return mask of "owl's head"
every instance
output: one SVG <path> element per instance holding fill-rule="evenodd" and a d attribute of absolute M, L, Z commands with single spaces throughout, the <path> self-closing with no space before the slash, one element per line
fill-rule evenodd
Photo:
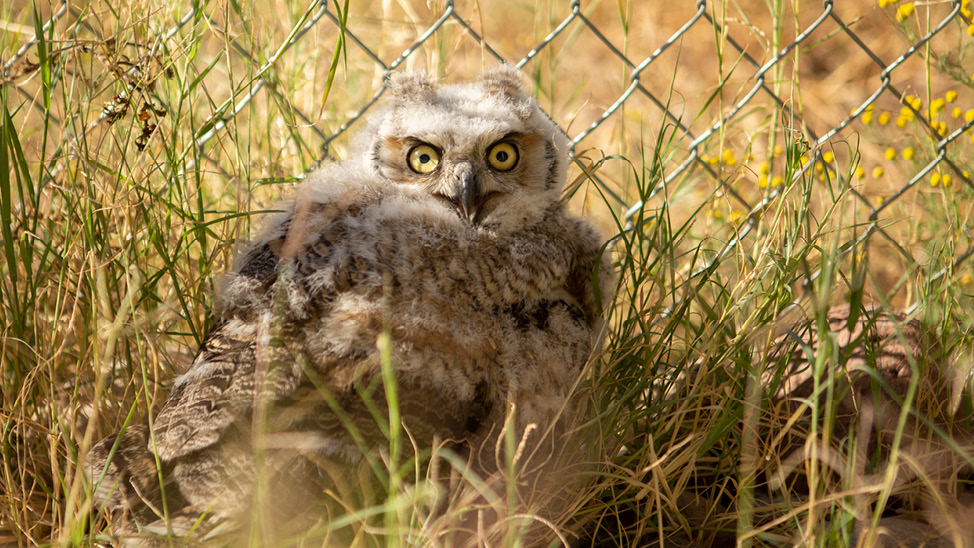
<path fill-rule="evenodd" d="M 475 83 L 439 85 L 426 74 L 396 74 L 391 80 L 392 100 L 372 118 L 359 144 L 362 157 L 372 172 L 392 184 L 411 185 L 453 209 L 465 223 L 490 230 L 511 231 L 539 221 L 550 206 L 558 201 L 564 186 L 568 149 L 567 139 L 523 87 L 518 70 L 504 64 L 483 74 Z"/>

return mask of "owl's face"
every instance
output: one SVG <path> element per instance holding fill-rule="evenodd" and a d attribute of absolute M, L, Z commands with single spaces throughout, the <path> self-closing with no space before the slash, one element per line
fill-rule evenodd
<path fill-rule="evenodd" d="M 366 142 L 365 160 L 376 174 L 394 184 L 413 185 L 455 211 L 462 221 L 478 228 L 506 232 L 522 228 L 540 220 L 547 208 L 559 199 L 564 183 L 568 149 L 565 138 L 521 86 L 519 73 L 513 68 L 503 66 L 486 73 L 476 83 L 438 86 L 425 75 L 411 74 L 396 76 L 392 82 L 393 100 L 371 123 Z"/>

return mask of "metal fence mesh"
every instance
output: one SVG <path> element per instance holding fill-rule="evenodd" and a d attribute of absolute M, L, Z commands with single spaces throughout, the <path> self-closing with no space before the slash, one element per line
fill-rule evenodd
<path fill-rule="evenodd" d="M 887 230 L 895 205 L 921 191 L 964 192 L 974 185 L 969 175 L 974 111 L 963 107 L 965 100 L 974 108 L 970 70 L 964 69 L 972 22 L 969 0 L 932 3 L 800 1 L 764 16 L 765 26 L 744 9 L 706 1 L 668 6 L 657 2 L 647 12 L 619 13 L 623 23 L 610 27 L 592 15 L 599 3 L 579 0 L 546 4 L 548 26 L 507 44 L 495 44 L 484 25 L 482 9 L 512 10 L 508 5 L 490 9 L 478 3 L 447 0 L 408 9 L 412 20 L 375 32 L 376 21 L 353 14 L 343 23 L 340 3 L 323 1 L 304 11 L 280 16 L 297 20 L 284 42 L 269 46 L 261 59 L 211 6 L 173 6 L 166 27 L 157 30 L 149 56 L 186 47 L 184 27 L 204 23 L 224 38 L 257 76 L 245 89 L 232 90 L 194 138 L 204 157 L 216 154 L 214 143 L 257 99 L 287 104 L 295 124 L 302 126 L 323 157 L 335 156 L 335 147 L 386 92 L 386 75 L 409 67 L 420 56 L 427 67 L 450 73 L 450 56 L 479 56 L 481 66 L 506 61 L 541 83 L 539 65 L 553 66 L 577 87 L 602 87 L 601 99 L 573 109 L 548 96 L 540 101 L 571 138 L 576 151 L 602 148 L 607 132 L 626 133 L 632 141 L 648 128 L 671 128 L 662 182 L 650 197 L 663 193 L 671 182 L 688 176 L 711 181 L 728 204 L 725 211 L 714 208 L 711 213 L 734 218 L 734 234 L 724 252 L 746 237 L 755 218 L 774 200 L 787 181 L 818 172 L 819 177 L 846 179 L 869 217 L 856 238 L 883 237 L 912 265 L 919 260 Z M 339 112 L 316 113 L 290 101 L 274 83 L 301 74 L 294 66 L 310 50 L 304 49 L 285 62 L 289 50 L 311 40 L 318 49 L 344 26 L 345 55 L 372 69 L 372 95 Z M 103 38 L 78 7 L 66 2 L 53 6 L 47 25 L 72 17 L 97 38 Z M 816 80 L 835 87 L 834 102 L 803 104 L 798 80 L 806 87 Z M 951 265 L 929 274 L 939 278 L 974 254 L 974 234 L 964 224 L 962 241 Z M 784 173 L 774 166 L 797 144 L 804 157 L 801 171 Z M 5 73 L 31 53 L 36 41 L 32 38 L 3 63 Z M 630 215 L 643 205 L 606 184 L 606 189 Z M 600 77 L 602 68 L 590 66 L 592 58 L 613 63 L 614 82 Z M 895 157 L 901 183 L 878 182 Z M 684 78 L 685 71 L 703 64 L 712 79 Z M 835 149 L 835 142 L 857 141 L 844 156 Z M 108 108 L 87 127 L 95 127 L 112 114 Z M 639 31 L 649 24 L 645 13 L 654 14 L 652 33 Z M 890 137 L 894 127 L 912 132 Z M 318 57 L 330 57 L 331 51 L 317 51 Z M 369 78 L 366 72 L 345 78 Z M 645 141 L 664 137 L 657 131 Z"/>

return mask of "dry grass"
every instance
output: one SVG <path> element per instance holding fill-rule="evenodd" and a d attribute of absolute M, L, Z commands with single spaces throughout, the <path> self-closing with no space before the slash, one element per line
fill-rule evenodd
<path fill-rule="evenodd" d="M 591 531 L 598 528 L 605 547 L 678 530 L 706 545 L 740 534 L 743 544 L 780 545 L 800 539 L 817 546 L 849 537 L 853 523 L 879 513 L 895 488 L 890 478 L 868 485 L 853 464 L 856 436 L 839 445 L 829 473 L 814 452 L 800 462 L 802 495 L 763 494 L 763 464 L 787 459 L 776 444 L 794 428 L 811 428 L 810 439 L 830 439 L 828 406 L 811 405 L 819 419 L 786 424 L 762 384 L 760 368 L 792 302 L 803 303 L 818 322 L 829 305 L 863 298 L 899 308 L 915 305 L 960 373 L 971 360 L 974 277 L 970 261 L 955 262 L 971 245 L 972 191 L 962 172 L 974 169 L 969 132 L 947 148 L 935 187 L 929 173 L 877 217 L 883 231 L 853 245 L 868 227 L 869 209 L 892 197 L 938 153 L 935 137 L 914 119 L 897 128 L 902 99 L 888 90 L 876 100 L 870 124 L 863 115 L 819 151 L 835 157 L 818 173 L 814 161 L 798 176 L 809 142 L 839 123 L 881 85 L 881 69 L 831 19 L 770 70 L 766 82 L 785 108 L 763 90 L 698 149 L 708 166 L 686 171 L 656 193 L 658 182 L 686 159 L 690 140 L 640 91 L 575 146 L 582 165 L 596 165 L 599 184 L 574 167 L 582 186 L 572 200 L 615 238 L 622 283 L 605 352 L 595 365 L 592 400 L 603 449 L 592 484 L 560 526 Z M 3 467 L 0 471 L 0 545 L 92 545 L 106 536 L 104 519 L 92 507 L 76 464 L 93 441 L 159 409 L 171 378 L 185 369 L 206 328 L 214 278 L 226 267 L 236 238 L 246 235 L 264 210 L 321 158 L 323 141 L 361 110 L 381 87 L 384 70 L 356 43 L 346 41 L 331 90 L 327 86 L 340 31 L 325 18 L 284 51 L 288 36 L 316 12 L 316 4 L 207 2 L 173 33 L 193 5 L 181 2 L 101 0 L 74 6 L 45 32 L 39 27 L 62 6 L 17 1 L 0 6 L 0 59 L 7 60 L 30 39 L 37 43 L 0 75 L 0 213 L 3 261 L 0 353 Z M 699 21 L 641 73 L 641 82 L 694 136 L 701 134 L 751 90 L 755 70 L 730 42 L 731 38 L 762 65 L 822 13 L 821 4 L 746 1 L 706 4 L 716 24 Z M 523 68 L 543 106 L 572 136 L 581 135 L 630 85 L 631 68 L 577 20 Z M 933 118 L 954 131 L 974 107 L 967 27 L 955 21 L 890 75 L 896 90 L 922 99 L 922 112 L 950 90 L 959 94 Z M 520 60 L 570 13 L 565 1 L 456 2 L 456 12 L 505 59 Z M 622 52 L 638 65 L 695 14 L 694 3 L 584 1 L 580 11 Z M 347 28 L 387 65 L 399 56 L 443 13 L 442 2 L 389 1 L 352 4 Z M 949 4 L 920 5 L 902 24 L 873 2 L 841 2 L 835 13 L 888 64 L 950 11 Z M 451 19 L 399 66 L 399 70 L 424 69 L 453 80 L 471 78 L 496 61 L 461 25 Z M 331 158 L 344 159 L 355 123 L 326 149 Z M 768 205 L 751 219 L 736 194 L 753 206 L 768 197 Z M 237 112 L 232 111 L 259 80 L 263 88 Z M 918 392 L 913 407 L 923 410 L 931 394 Z M 645 206 L 628 219 L 622 214 L 641 199 Z M 941 500 L 943 518 L 960 515 Z M 838 364 L 834 354 L 811 359 Z"/>

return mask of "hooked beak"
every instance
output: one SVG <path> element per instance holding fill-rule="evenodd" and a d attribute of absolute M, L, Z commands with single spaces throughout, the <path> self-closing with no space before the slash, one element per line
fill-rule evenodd
<path fill-rule="evenodd" d="M 470 164 L 463 164 L 454 173 L 456 188 L 452 195 L 437 194 L 437 196 L 449 202 L 457 212 L 461 219 L 473 225 L 478 224 L 483 205 L 494 193 L 483 194 L 473 168 Z"/>

